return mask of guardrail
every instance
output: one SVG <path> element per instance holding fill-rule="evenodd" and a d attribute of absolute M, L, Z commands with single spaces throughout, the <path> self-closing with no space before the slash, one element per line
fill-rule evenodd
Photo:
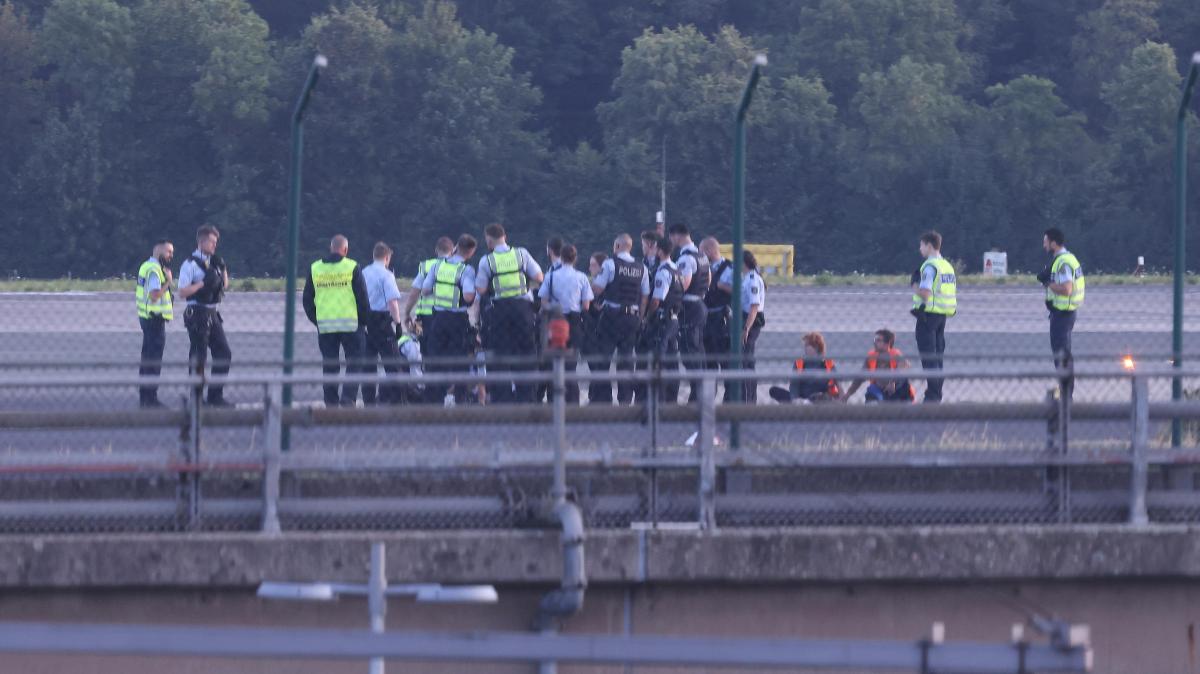
<path fill-rule="evenodd" d="M 161 376 L 159 386 L 185 388 L 189 393 L 183 409 L 82 411 L 41 409 L 0 411 L 0 433 L 17 437 L 0 457 L 0 480 L 175 479 L 179 486 L 172 498 L 81 497 L 77 492 L 0 500 L 0 524 L 21 522 L 25 528 L 72 529 L 63 522 L 103 521 L 107 527 L 141 518 L 184 529 L 221 527 L 223 522 L 255 520 L 263 530 L 278 531 L 285 520 L 343 520 L 353 527 L 357 516 L 371 515 L 378 523 L 405 517 L 434 526 L 453 518 L 514 525 L 544 497 L 537 485 L 552 479 L 549 492 L 568 493 L 568 476 L 585 476 L 592 483 L 614 474 L 633 476 L 633 486 L 608 485 L 575 495 L 596 520 L 712 528 L 723 520 L 732 524 L 889 522 L 917 520 L 905 513 L 959 510 L 954 522 L 1010 521 L 1014 512 L 1037 521 L 1088 521 L 1099 510 L 1138 526 L 1151 521 L 1151 510 L 1200 512 L 1191 483 L 1200 448 L 1166 449 L 1152 443 L 1152 424 L 1175 420 L 1200 421 L 1200 401 L 1151 401 L 1150 380 L 1200 377 L 1200 371 L 1167 367 L 1074 372 L 1032 368 L 950 368 L 937 373 L 949 381 L 1031 380 L 1056 386 L 1066 378 L 1118 380 L 1129 388 L 1122 401 L 1074 402 L 1051 391 L 1042 399 L 992 403 L 755 405 L 718 403 L 715 386 L 763 376 L 747 371 L 704 371 L 698 404 L 672 405 L 655 402 L 626 406 L 567 406 L 563 393 L 568 383 L 598 380 L 643 383 L 652 391 L 672 380 L 695 380 L 695 372 L 645 371 L 598 375 L 565 372 L 561 359 L 551 371 L 380 377 L 376 375 L 248 374 L 221 377 Z M 401 406 L 357 408 L 283 407 L 282 387 L 343 383 L 475 383 L 546 382 L 554 393 L 551 405 Z M 950 428 L 971 424 L 1014 424 L 1037 429 L 1038 443 L 1003 442 L 980 449 L 935 438 L 898 449 L 879 445 L 810 447 L 787 439 L 735 447 L 720 444 L 721 428 L 736 424 L 765 429 L 825 429 L 853 434 L 868 426 Z M 289 485 L 289 477 L 412 474 L 478 481 L 515 472 L 533 481 L 516 496 L 500 494 L 498 489 L 430 494 L 403 489 L 366 496 L 312 497 Z M 446 447 L 435 437 L 409 447 L 319 446 L 284 452 L 280 441 L 285 427 L 324 433 L 356 431 L 416 434 L 466 426 L 510 438 L 502 446 Z M 22 433 L 92 431 L 151 432 L 177 428 L 179 439 L 149 449 L 114 446 L 102 452 L 20 450 Z M 0 378 L 0 391 L 133 388 L 144 382 L 139 376 L 62 374 Z M 261 400 L 235 409 L 210 409 L 201 404 L 201 386 L 215 384 L 261 390 Z M 746 488 L 744 481 L 771 482 L 771 473 L 803 475 L 822 470 L 845 485 L 837 489 Z M 982 470 L 1040 475 L 1038 488 L 998 489 L 971 474 Z M 854 484 L 855 473 L 911 472 L 911 483 L 894 488 Z M 208 447 L 205 434 L 238 429 L 252 431 L 255 440 L 244 447 Z M 201 484 L 226 479 L 255 484 L 254 496 L 208 493 Z M 1071 427 L 1105 421 L 1116 428 L 1101 439 L 1072 440 Z M 876 380 L 920 378 L 920 370 L 871 373 Z M 602 441 L 597 435 L 626 428 L 636 441 Z M 797 372 L 789 379 L 822 380 L 828 374 Z M 1091 483 L 1072 486 L 1071 475 L 1089 471 Z M 855 508 L 866 514 L 858 518 L 838 514 Z M 678 441 L 688 431 L 695 433 L 690 444 Z M 1152 478 L 1170 488 L 1151 490 Z M 533 434 L 550 442 L 523 442 Z"/>

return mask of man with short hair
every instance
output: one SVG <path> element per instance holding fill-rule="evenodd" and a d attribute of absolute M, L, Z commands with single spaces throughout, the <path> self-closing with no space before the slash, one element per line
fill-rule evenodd
<path fill-rule="evenodd" d="M 470 234 L 461 234 L 458 239 L 456 247 L 448 257 L 434 263 L 425 276 L 422 292 L 424 296 L 432 298 L 433 314 L 428 323 L 429 331 L 421 351 L 426 359 L 433 358 L 433 362 L 426 361 L 426 370 L 430 372 L 470 372 L 469 358 L 474 348 L 469 311 L 477 296 L 476 272 L 468 263 L 476 251 L 478 241 Z M 466 401 L 466 385 L 455 385 L 453 396 L 446 395 L 451 387 L 445 384 L 430 384 L 425 387 L 428 402 L 434 403 L 455 404 Z"/>
<path fill-rule="evenodd" d="M 181 267 L 178 282 L 179 296 L 188 301 L 183 317 L 190 341 L 189 356 L 189 373 L 203 373 L 209 352 L 213 359 L 211 374 L 218 377 L 227 374 L 230 368 L 231 354 L 218 307 L 229 284 L 229 275 L 225 262 L 215 254 L 220 235 L 217 227 L 205 224 L 197 229 L 197 248 Z M 216 407 L 229 407 L 223 396 L 223 385 L 209 385 L 207 395 L 207 404 Z"/>
<path fill-rule="evenodd" d="M 169 265 L 173 258 L 174 246 L 169 240 L 161 239 L 153 247 L 152 256 L 139 267 L 135 296 L 139 322 L 143 335 L 139 376 L 160 376 L 162 359 L 165 348 L 165 326 L 173 317 L 173 299 L 171 289 L 172 276 Z M 157 397 L 157 385 L 144 385 L 139 388 L 139 400 L 141 407 L 163 407 Z"/>
<path fill-rule="evenodd" d="M 902 352 L 895 348 L 895 334 L 887 329 L 881 329 L 874 332 L 873 347 L 868 353 L 862 368 L 869 372 L 885 369 L 891 371 L 908 368 L 909 364 Z M 915 402 L 914 389 L 907 379 L 898 380 L 894 379 L 879 380 L 871 379 L 865 392 L 864 401 L 868 403 L 889 402 Z M 855 394 L 865 381 L 862 377 L 853 380 L 851 386 L 840 398 L 844 403 Z"/>
<path fill-rule="evenodd" d="M 324 362 L 323 371 L 325 375 L 337 375 L 340 371 L 339 354 L 343 353 L 347 364 L 346 371 L 347 375 L 361 373 L 364 369 L 361 364 L 365 350 L 364 328 L 370 309 L 368 297 L 361 269 L 357 263 L 348 257 L 348 239 L 339 233 L 331 238 L 329 255 L 311 264 L 303 295 L 303 304 L 307 318 L 318 328 L 318 346 Z M 357 404 L 359 384 L 349 383 L 343 385 L 339 399 L 337 383 L 327 383 L 322 387 L 326 407 L 343 406 L 353 407 Z"/>
<path fill-rule="evenodd" d="M 684 291 L 679 319 L 679 346 L 682 363 L 686 368 L 695 372 L 703 371 L 705 365 L 704 333 L 707 317 L 707 311 L 704 302 L 711 280 L 711 271 L 708 258 L 702 255 L 692 240 L 688 226 L 683 223 L 676 223 L 670 226 L 670 239 L 676 251 L 676 263 Z M 697 401 L 701 380 L 694 379 L 690 381 L 689 403 Z"/>
<path fill-rule="evenodd" d="M 394 325 L 403 325 L 404 319 L 400 305 L 401 295 L 391 265 L 393 250 L 383 241 L 376 243 L 373 250 L 373 263 L 362 270 L 363 281 L 367 291 L 369 310 L 366 328 L 364 362 L 364 372 L 376 372 L 376 362 L 381 361 L 386 374 L 392 375 L 400 373 L 400 352 Z M 399 404 L 403 398 L 400 385 L 390 384 L 377 385 L 368 383 L 362 390 L 364 404 L 372 405 L 378 402 L 384 404 Z"/>
<path fill-rule="evenodd" d="M 447 235 L 438 238 L 435 244 L 434 257 L 422 261 L 418 266 L 417 272 L 412 281 L 403 312 L 410 333 L 420 333 L 418 339 L 422 349 L 427 349 L 426 336 L 430 331 L 431 325 L 425 324 L 418 326 L 431 318 L 433 313 L 432 296 L 425 296 L 422 292 L 427 274 L 435 263 L 448 257 L 452 254 L 455 244 Z"/>
<path fill-rule="evenodd" d="M 706 320 L 704 328 L 704 346 L 708 369 L 715 370 L 728 369 L 729 362 L 727 358 L 730 351 L 730 341 L 729 324 L 731 317 L 731 305 L 733 276 L 735 269 L 732 262 L 721 257 L 719 242 L 713 237 L 707 237 L 700 242 L 699 250 L 706 258 L 711 269 L 709 289 L 703 301 L 706 307 Z M 725 402 L 732 401 L 732 387 L 726 386 L 724 396 Z"/>
<path fill-rule="evenodd" d="M 919 250 L 924 260 L 918 271 L 919 280 L 914 293 L 912 313 L 917 318 L 915 334 L 923 370 L 942 370 L 944 363 L 946 320 L 956 314 L 956 275 L 953 266 L 941 256 L 942 236 L 934 230 L 922 234 L 919 239 Z M 937 403 L 942 401 L 943 378 L 928 378 L 924 399 L 925 403 Z"/>
<path fill-rule="evenodd" d="M 491 252 L 480 260 L 476 275 L 476 291 L 481 298 L 490 298 L 493 306 L 487 315 L 491 325 L 485 328 L 489 335 L 490 348 L 499 359 L 491 366 L 491 371 L 532 371 L 536 354 L 536 326 L 533 309 L 533 296 L 531 290 L 543 281 L 542 269 L 525 248 L 511 248 L 507 242 L 505 228 L 496 222 L 485 229 L 485 239 Z M 527 383 L 503 382 L 494 386 L 490 396 L 497 402 L 533 402 L 534 387 Z"/>
<path fill-rule="evenodd" d="M 1050 326 L 1050 342 L 1056 369 L 1069 369 L 1072 365 L 1071 340 L 1077 312 L 1084 302 L 1086 282 L 1079 260 L 1065 248 L 1065 234 L 1057 228 L 1050 228 L 1044 231 L 1043 249 L 1052 255 L 1051 264 L 1037 276 L 1046 290 L 1046 306 L 1049 312 Z M 1066 377 L 1063 382 L 1063 394 L 1068 398 L 1073 394 L 1073 377 Z"/>
<path fill-rule="evenodd" d="M 634 350 L 650 290 L 648 272 L 644 264 L 634 259 L 631 253 L 633 241 L 629 234 L 619 234 L 613 242 L 613 256 L 601 262 L 600 271 L 592 281 L 593 295 L 605 297 L 596 329 L 597 351 L 589 364 L 592 373 L 608 373 L 615 349 L 617 356 L 617 372 L 628 372 L 634 369 Z M 595 381 L 589 388 L 589 404 L 612 404 L 612 381 Z M 617 384 L 619 404 L 632 403 L 634 390 L 630 381 L 622 381 Z"/>

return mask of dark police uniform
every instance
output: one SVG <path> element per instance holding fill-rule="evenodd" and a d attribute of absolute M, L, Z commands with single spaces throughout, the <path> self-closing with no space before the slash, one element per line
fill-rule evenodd
<path fill-rule="evenodd" d="M 705 356 L 704 335 L 707 318 L 706 306 L 704 300 L 710 287 L 711 277 L 710 263 L 706 257 L 700 254 L 694 245 L 688 244 L 680 250 L 677 266 L 681 275 L 691 275 L 690 282 L 683 295 L 679 318 L 679 348 L 684 366 L 689 370 L 698 371 L 705 368 Z M 691 380 L 689 402 L 695 402 L 698 397 L 700 380 Z"/>
<path fill-rule="evenodd" d="M 732 285 L 733 264 L 728 260 L 722 259 L 715 265 L 711 265 L 710 285 L 704 300 L 707 315 L 704 332 L 704 347 L 708 360 L 707 365 L 710 370 L 725 369 L 728 361 L 724 359 L 730 350 L 729 322 L 731 318 L 731 291 L 720 289 L 719 284 Z M 726 401 L 733 399 L 731 389 L 726 387 L 724 396 Z"/>
<path fill-rule="evenodd" d="M 684 289 L 681 276 L 673 261 L 661 261 L 654 277 L 654 287 L 651 297 L 659 300 L 659 305 L 655 311 L 648 316 L 645 331 L 645 341 L 649 348 L 650 366 L 660 370 L 679 370 L 679 315 L 683 301 Z M 679 386 L 678 379 L 665 383 L 659 394 L 660 401 L 673 403 L 677 402 Z M 643 393 L 644 386 L 638 392 Z M 648 400 L 648 395 L 641 400 Z"/>
<path fill-rule="evenodd" d="M 184 314 L 184 321 L 189 337 L 189 373 L 203 372 L 210 350 L 213 360 L 211 372 L 214 376 L 226 375 L 230 368 L 231 352 L 223 327 L 223 320 L 219 312 L 218 307 L 224 296 L 225 265 L 219 256 L 206 256 L 197 248 L 181 267 L 178 285 L 182 288 L 203 280 L 204 287 L 189 297 Z M 209 404 L 220 405 L 225 404 L 222 385 L 208 387 L 207 400 Z"/>
<path fill-rule="evenodd" d="M 536 322 L 533 306 L 533 297 L 529 290 L 529 278 L 541 275 L 541 268 L 525 249 L 499 245 L 480 261 L 476 275 L 477 285 L 488 286 L 491 308 L 486 314 L 489 347 L 499 359 L 490 366 L 493 372 L 506 371 L 528 371 L 534 368 L 533 358 L 536 354 Z M 490 397 L 497 402 L 533 402 L 534 386 L 529 383 L 502 382 L 489 388 Z"/>
<path fill-rule="evenodd" d="M 625 373 L 634 369 L 633 357 L 641 322 L 639 313 L 642 299 L 649 294 L 649 274 L 645 266 L 627 253 L 620 253 L 605 261 L 592 285 L 603 290 L 603 307 L 597 325 L 597 350 L 589 365 L 591 372 L 608 372 L 614 351 L 617 355 L 617 370 Z M 612 403 L 612 383 L 607 381 L 594 383 L 589 389 L 589 401 L 604 404 Z M 633 399 L 633 388 L 631 382 L 623 381 L 617 384 L 619 404 L 630 404 Z"/>

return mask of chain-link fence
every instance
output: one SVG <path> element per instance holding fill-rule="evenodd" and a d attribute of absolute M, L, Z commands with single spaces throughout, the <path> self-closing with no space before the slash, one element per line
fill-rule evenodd
<path fill-rule="evenodd" d="M 625 405 L 552 404 L 323 406 L 320 374 L 237 374 L 221 380 L 168 374 L 158 379 L 161 399 L 179 402 L 160 409 L 138 409 L 135 396 L 144 379 L 117 371 L 24 369 L 0 379 L 0 484 L 0 531 L 51 531 L 256 529 L 275 521 L 285 530 L 342 529 L 516 528 L 544 526 L 556 457 L 565 462 L 568 491 L 590 527 L 859 525 L 1191 521 L 1200 515 L 1200 495 L 1195 489 L 1200 403 L 1171 400 L 1172 368 L 1151 364 L 1123 367 L 1083 361 L 1075 373 L 1040 365 L 948 365 L 942 373 L 949 401 L 939 406 L 901 402 L 723 403 L 720 390 L 755 377 L 779 387 L 828 381 L 826 373 L 788 371 L 785 362 L 764 360 L 755 373 L 733 370 L 706 374 L 713 390 L 692 404 L 664 404 L 653 394 L 690 375 L 655 370 L 607 375 L 649 391 L 646 401 Z M 335 383 L 428 385 L 546 383 L 553 393 L 575 382 L 585 389 L 600 376 L 551 371 L 512 374 L 340 375 Z M 918 368 L 868 373 L 877 388 L 912 384 L 919 394 L 926 385 Z M 204 405 L 203 385 L 224 384 L 231 408 Z M 1193 388 L 1200 370 L 1180 370 L 1185 390 Z M 292 386 L 295 403 L 283 406 L 284 383 Z M 849 387 L 853 372 L 837 376 L 838 387 Z M 1075 395 L 1064 399 L 1060 392 L 1070 383 Z"/>

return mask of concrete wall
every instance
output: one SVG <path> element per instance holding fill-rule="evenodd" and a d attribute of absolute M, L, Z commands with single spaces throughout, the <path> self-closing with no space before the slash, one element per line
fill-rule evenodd
<path fill-rule="evenodd" d="M 1091 625 L 1098 673 L 1200 673 L 1195 641 L 1200 615 L 1200 537 L 1188 527 L 912 530 L 723 531 L 717 534 L 624 532 L 592 536 L 588 547 L 591 582 L 584 612 L 568 621 L 566 632 L 744 637 L 916 639 L 926 634 L 932 621 L 945 622 L 948 639 L 1004 642 L 1029 610 Z M 389 581 L 499 582 L 501 601 L 495 606 L 436 606 L 393 600 L 388 620 L 390 629 L 457 630 L 525 630 L 531 625 L 538 599 L 556 578 L 559 561 L 554 534 L 546 532 L 491 534 L 477 533 L 423 535 L 151 536 L 110 538 L 56 537 L 0 539 L 0 621 L 36 621 L 367 628 L 366 607 L 362 599 L 323 604 L 264 602 L 252 595 L 260 579 L 365 581 L 368 540 L 381 537 L 389 541 Z M 364 672 L 364 662 L 306 662 L 24 655 L 0 657 L 0 673 L 253 673 Z M 393 665 L 392 672 L 532 672 L 533 666 Z M 562 667 L 561 672 L 664 672 L 670 669 Z"/>

